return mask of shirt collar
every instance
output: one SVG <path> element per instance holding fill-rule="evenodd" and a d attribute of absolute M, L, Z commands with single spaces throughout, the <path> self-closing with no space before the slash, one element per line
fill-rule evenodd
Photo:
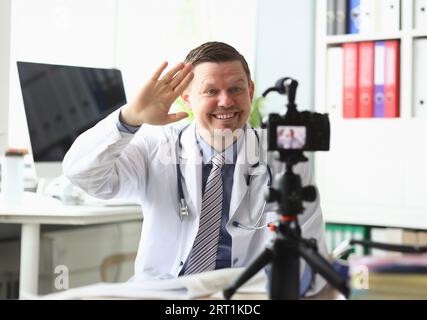
<path fill-rule="evenodd" d="M 212 158 L 219 153 L 215 149 L 206 142 L 200 135 L 197 129 L 197 124 L 196 127 L 196 137 L 197 141 L 203 160 L 203 164 L 211 163 Z M 235 164 L 237 160 L 237 155 L 239 152 L 243 143 L 243 138 L 244 134 L 241 134 L 234 143 L 224 150 L 225 164 Z M 244 133 L 246 130 L 246 124 L 243 129 Z"/>

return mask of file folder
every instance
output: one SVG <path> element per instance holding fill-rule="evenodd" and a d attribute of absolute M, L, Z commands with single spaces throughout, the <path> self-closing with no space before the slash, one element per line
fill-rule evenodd
<path fill-rule="evenodd" d="M 343 46 L 343 68 L 344 72 L 343 81 L 343 118 L 354 118 L 358 117 L 358 101 L 357 97 L 358 91 L 358 43 L 344 43 Z"/>
<path fill-rule="evenodd" d="M 385 94 L 384 117 L 399 117 L 399 56 L 400 58 L 399 51 L 400 47 L 399 42 L 400 41 L 395 40 L 385 41 Z"/>
<path fill-rule="evenodd" d="M 359 117 L 369 118 L 373 116 L 373 105 L 374 83 L 374 53 L 375 47 L 374 42 L 371 41 L 367 42 L 360 42 L 359 45 L 359 92 L 358 96 L 359 102 Z"/>

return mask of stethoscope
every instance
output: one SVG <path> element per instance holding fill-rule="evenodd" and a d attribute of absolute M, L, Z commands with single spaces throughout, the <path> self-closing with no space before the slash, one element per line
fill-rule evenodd
<path fill-rule="evenodd" d="M 180 160 L 179 154 L 182 149 L 181 139 L 183 132 L 190 126 L 188 125 L 179 131 L 178 138 L 178 147 L 176 167 L 177 175 L 177 185 L 179 201 L 179 213 L 181 220 L 189 214 L 187 203 L 185 199 L 182 184 L 182 172 L 180 166 L 181 165 Z M 264 201 L 263 207 L 258 216 L 256 223 L 252 226 L 246 226 L 236 221 L 233 221 L 233 226 L 247 230 L 255 230 L 264 228 L 269 225 L 267 224 L 259 226 L 259 224 L 263 216 L 264 208 L 265 210 L 266 201 Z M 272 182 L 272 174 L 270 166 L 266 164 L 268 174 L 268 178 L 267 187 L 270 187 Z M 245 176 L 245 180 L 248 187 L 250 187 L 251 180 L 253 176 L 249 174 Z M 255 129 L 251 127 L 256 137 L 259 148 L 260 142 L 258 133 Z M 198 140 L 196 139 L 198 146 L 200 154 L 203 158 L 203 152 Z M 258 162 L 251 166 L 252 169 L 257 168 L 260 164 L 259 160 Z M 251 208 L 249 208 L 249 214 L 251 217 Z"/>

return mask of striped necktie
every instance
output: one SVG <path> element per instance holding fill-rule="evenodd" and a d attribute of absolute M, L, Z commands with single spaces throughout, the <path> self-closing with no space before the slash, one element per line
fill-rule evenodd
<path fill-rule="evenodd" d="M 199 229 L 193 245 L 187 267 L 184 274 L 189 274 L 198 273 L 215 269 L 221 222 L 222 215 L 223 193 L 223 188 L 221 172 L 222 167 L 225 161 L 224 155 L 221 153 L 212 158 L 212 168 L 208 177 L 202 200 L 202 206 L 199 225 Z"/>

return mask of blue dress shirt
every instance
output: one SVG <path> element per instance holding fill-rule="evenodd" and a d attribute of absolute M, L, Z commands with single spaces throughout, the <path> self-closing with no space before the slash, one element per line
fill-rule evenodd
<path fill-rule="evenodd" d="M 116 123 L 116 127 L 117 125 L 118 130 L 122 132 L 134 134 L 135 133 L 139 130 L 140 126 L 132 126 L 124 123 L 120 121 L 120 117 L 118 117 Z"/>

